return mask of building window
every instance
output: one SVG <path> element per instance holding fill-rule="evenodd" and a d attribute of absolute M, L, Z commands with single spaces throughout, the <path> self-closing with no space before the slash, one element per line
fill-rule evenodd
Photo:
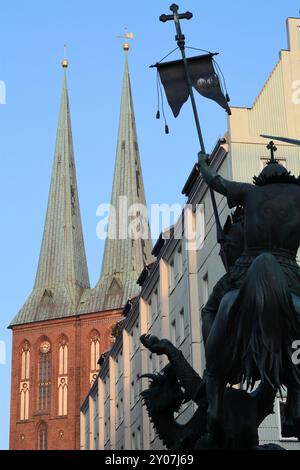
<path fill-rule="evenodd" d="M 141 430 L 140 426 L 138 426 L 136 432 L 136 450 L 141 450 Z"/>
<path fill-rule="evenodd" d="M 21 369 L 20 392 L 20 420 L 27 420 L 29 417 L 29 395 L 30 393 L 29 388 L 30 380 L 29 382 L 30 366 L 30 346 L 28 341 L 25 341 L 22 348 L 21 353 Z"/>
<path fill-rule="evenodd" d="M 105 445 L 107 444 L 110 438 L 109 420 L 110 419 L 106 420 L 104 426 L 105 430 L 104 433 L 104 437 Z"/>
<path fill-rule="evenodd" d="M 135 405 L 135 384 L 133 379 L 131 382 L 130 394 L 130 398 L 131 408 Z"/>
<path fill-rule="evenodd" d="M 131 357 L 136 353 L 139 348 L 140 341 L 139 337 L 140 339 L 139 323 L 137 322 L 133 327 L 133 328 L 130 335 L 130 349 Z"/>
<path fill-rule="evenodd" d="M 89 409 L 87 406 L 87 408 L 84 412 L 84 429 L 85 435 L 85 450 L 89 450 L 90 448 L 90 424 L 89 413 Z"/>
<path fill-rule="evenodd" d="M 153 293 L 152 300 L 152 320 L 154 321 L 158 315 L 159 306 L 158 301 L 158 289 L 156 288 Z"/>
<path fill-rule="evenodd" d="M 39 353 L 39 370 L 38 393 L 38 412 L 47 412 L 50 410 L 51 398 L 51 346 L 49 341 L 44 341 L 40 344 Z"/>
<path fill-rule="evenodd" d="M 131 450 L 136 450 L 135 445 L 135 433 L 133 432 L 131 436 Z"/>
<path fill-rule="evenodd" d="M 120 424 L 124 419 L 124 406 L 123 399 L 121 396 L 120 400 L 119 411 L 119 416 L 120 422 L 119 420 Z"/>
<path fill-rule="evenodd" d="M 39 426 L 38 431 L 38 449 L 41 450 L 47 450 L 47 427 L 46 423 L 42 422 Z"/>
<path fill-rule="evenodd" d="M 148 357 L 148 373 L 153 373 L 153 358 L 151 352 Z"/>
<path fill-rule="evenodd" d="M 153 318 L 152 311 L 152 303 L 151 298 L 148 303 L 147 310 L 147 329 L 149 329 L 151 327 L 152 323 L 152 316 Z"/>
<path fill-rule="evenodd" d="M 171 341 L 174 346 L 176 345 L 176 320 L 174 319 L 171 324 L 171 331 L 170 333 Z"/>
<path fill-rule="evenodd" d="M 98 389 L 97 391 L 94 397 L 93 396 L 94 406 L 94 449 L 97 450 L 99 449 L 99 416 L 98 405 L 99 407 L 98 400 Z"/>
<path fill-rule="evenodd" d="M 140 338 L 139 323 L 137 322 L 135 326 L 135 342 L 134 349 L 135 347 L 135 352 L 139 349 L 140 343 Z"/>
<path fill-rule="evenodd" d="M 136 378 L 134 385 L 134 397 L 135 403 L 137 403 L 139 399 L 140 387 L 139 373 L 138 375 L 137 373 Z"/>
<path fill-rule="evenodd" d="M 58 416 L 67 416 L 68 396 L 68 345 L 66 337 L 62 337 L 59 343 L 59 365 L 58 388 Z"/>
<path fill-rule="evenodd" d="M 184 341 L 185 335 L 185 324 L 184 313 L 184 309 L 183 307 L 180 311 L 179 316 L 178 341 L 178 345 L 179 345 Z"/>
<path fill-rule="evenodd" d="M 110 438 L 110 379 L 109 375 L 105 378 L 104 383 L 104 443 L 106 446 Z"/>
<path fill-rule="evenodd" d="M 123 422 L 124 416 L 123 402 L 123 398 L 119 396 L 118 397 L 118 402 L 116 405 L 116 422 L 117 428 Z"/>
<path fill-rule="evenodd" d="M 115 360 L 115 382 L 117 383 L 119 380 L 120 376 L 120 372 L 119 368 L 120 370 L 118 359 L 117 357 Z"/>
<path fill-rule="evenodd" d="M 90 385 L 92 386 L 98 375 L 99 367 L 98 361 L 100 357 L 100 336 L 98 331 L 93 331 L 90 338 Z"/>
<path fill-rule="evenodd" d="M 177 263 L 176 270 L 176 278 L 177 282 L 180 280 L 183 274 L 183 262 L 182 249 L 181 244 L 177 251 L 176 258 L 176 265 Z"/>
<path fill-rule="evenodd" d="M 209 296 L 209 283 L 208 274 L 207 272 L 203 278 L 203 305 L 205 305 L 208 300 Z"/>

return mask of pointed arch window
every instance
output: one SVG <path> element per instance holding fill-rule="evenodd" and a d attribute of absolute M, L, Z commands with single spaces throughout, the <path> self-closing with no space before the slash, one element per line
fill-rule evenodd
<path fill-rule="evenodd" d="M 49 340 L 45 340 L 40 343 L 39 352 L 39 365 L 38 388 L 38 412 L 47 412 L 50 410 L 51 400 L 51 346 Z"/>
<path fill-rule="evenodd" d="M 122 285 L 120 280 L 115 277 L 113 277 L 113 278 L 109 287 L 109 288 L 106 293 L 105 298 L 105 305 L 111 307 L 120 303 L 123 294 L 123 290 Z"/>
<path fill-rule="evenodd" d="M 66 337 L 62 336 L 59 341 L 59 365 L 58 369 L 59 373 L 58 378 L 58 416 L 67 416 L 68 400 L 68 341 Z"/>
<path fill-rule="evenodd" d="M 47 426 L 45 422 L 41 422 L 38 428 L 38 450 L 47 450 L 48 446 L 48 443 Z"/>
<path fill-rule="evenodd" d="M 90 340 L 90 385 L 92 385 L 97 377 L 99 369 L 99 366 L 98 361 L 100 357 L 100 335 L 98 331 L 94 330 L 91 335 Z"/>
<path fill-rule="evenodd" d="M 21 351 L 21 366 L 20 389 L 20 420 L 29 420 L 29 409 L 30 387 L 30 346 L 28 341 L 26 340 L 23 344 Z"/>

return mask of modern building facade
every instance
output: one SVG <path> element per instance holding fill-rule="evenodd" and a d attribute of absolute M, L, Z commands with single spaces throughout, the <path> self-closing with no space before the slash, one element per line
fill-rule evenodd
<path fill-rule="evenodd" d="M 141 404 L 140 391 L 148 387 L 148 379 L 137 380 L 140 375 L 161 370 L 165 363 L 164 356 L 151 355 L 139 342 L 139 335 L 146 333 L 152 333 L 160 337 L 167 337 L 182 350 L 185 357 L 200 375 L 204 372 L 205 360 L 201 330 L 201 310 L 215 284 L 224 272 L 219 255 L 219 247 L 216 241 L 216 231 L 210 195 L 195 165 L 183 189 L 187 199 L 183 215 L 174 227 L 161 235 L 153 249 L 155 262 L 145 268 L 138 279 L 142 289 L 137 299 L 129 302 L 123 312 L 124 317 L 118 338 L 103 362 L 97 379 L 81 406 L 81 428 L 80 449 L 162 449 L 163 445 L 156 436 L 145 409 Z M 212 153 L 212 167 L 227 179 L 252 182 L 252 176 L 259 174 L 270 154 L 266 147 L 267 141 L 259 136 L 265 134 L 296 138 L 300 136 L 299 78 L 300 48 L 300 19 L 291 17 L 287 20 L 288 40 L 288 49 L 280 52 L 279 60 L 251 108 L 232 107 L 232 114 L 228 119 L 228 132 L 217 144 Z M 294 439 L 285 438 L 282 433 L 280 411 L 282 398 L 277 397 L 274 412 L 265 420 L 260 429 L 260 443 L 274 442 L 290 449 L 300 449 L 300 444 Z M 295 175 L 300 175 L 300 147 L 279 143 L 276 156 Z M 216 195 L 217 204 L 222 224 L 224 224 L 229 213 L 226 201 L 222 196 Z M 195 406 L 190 402 L 181 412 L 177 418 L 183 422 L 190 418 Z"/>
<path fill-rule="evenodd" d="M 80 405 L 97 377 L 99 370 L 98 359 L 102 353 L 110 349 L 115 339 L 114 330 L 128 297 L 138 296 L 139 288 L 135 281 L 143 267 L 152 260 L 150 233 L 147 238 L 133 240 L 123 239 L 117 235 L 106 240 L 101 276 L 95 288 L 90 288 L 84 245 L 76 178 L 66 73 L 68 62 L 63 60 L 64 74 L 56 142 L 48 204 L 43 237 L 35 283 L 31 294 L 22 308 L 10 324 L 13 334 L 11 401 L 10 432 L 10 448 L 23 450 L 32 449 L 56 449 L 60 450 L 79 449 L 80 437 Z M 130 82 L 126 48 L 120 119 L 112 194 L 112 202 L 117 220 L 123 214 L 120 202 L 126 200 L 129 206 L 146 206 Z M 130 212 L 131 219 L 142 225 L 144 219 L 137 209 Z M 114 219 L 110 214 L 109 233 L 114 231 Z"/>

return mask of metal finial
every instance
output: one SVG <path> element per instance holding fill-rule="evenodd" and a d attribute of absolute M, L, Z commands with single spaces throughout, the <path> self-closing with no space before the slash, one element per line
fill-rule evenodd
<path fill-rule="evenodd" d="M 270 162 L 271 163 L 275 163 L 276 161 L 274 155 L 274 154 L 277 150 L 277 148 L 274 143 L 273 141 L 270 141 L 268 145 L 267 144 L 267 149 L 270 150 L 271 155 Z"/>
<path fill-rule="evenodd" d="M 134 36 L 132 32 L 128 32 L 128 30 L 126 26 L 125 29 L 125 33 L 122 35 L 117 36 L 118 38 L 133 39 Z M 130 45 L 128 41 L 127 40 L 124 44 L 123 42 L 123 50 L 126 52 L 128 52 L 130 48 Z"/>
<path fill-rule="evenodd" d="M 63 68 L 68 68 L 69 63 L 66 57 L 67 53 L 67 46 L 68 45 L 64 44 L 64 59 L 62 60 L 62 64 L 61 62 Z"/>

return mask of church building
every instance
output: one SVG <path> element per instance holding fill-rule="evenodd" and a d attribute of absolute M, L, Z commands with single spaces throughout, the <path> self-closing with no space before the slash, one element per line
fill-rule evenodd
<path fill-rule="evenodd" d="M 10 449 L 71 450 L 80 448 L 80 405 L 98 375 L 100 355 L 109 349 L 114 341 L 113 328 L 122 317 L 121 313 L 128 299 L 137 296 L 139 289 L 136 280 L 143 267 L 151 262 L 151 239 L 109 238 L 106 241 L 100 279 L 94 288 L 90 287 L 81 220 L 73 146 L 67 80 L 68 61 L 64 60 L 62 64 L 64 72 L 56 141 L 48 203 L 40 255 L 33 289 L 25 303 L 10 325 L 13 335 L 10 430 Z M 111 202 L 117 213 L 121 211 L 120 202 L 126 198 L 128 205 L 146 205 L 133 106 L 127 56 L 129 46 L 124 44 L 125 60 L 118 139 Z M 109 234 L 113 229 L 114 219 L 109 217 Z"/>

